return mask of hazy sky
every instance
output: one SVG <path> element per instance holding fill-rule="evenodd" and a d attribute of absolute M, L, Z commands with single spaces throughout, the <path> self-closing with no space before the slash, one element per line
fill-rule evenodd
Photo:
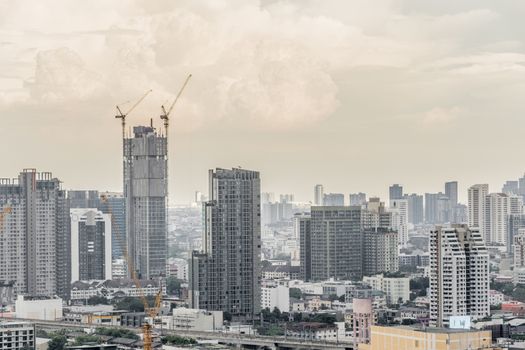
<path fill-rule="evenodd" d="M 115 118 L 115 104 L 136 99 L 150 87 L 154 91 L 128 119 L 129 124 L 149 123 L 149 117 L 159 126 L 160 105 L 173 98 L 188 72 L 194 76 L 174 113 L 170 137 L 170 193 L 173 202 L 189 202 L 197 189 L 206 192 L 208 168 L 240 166 L 261 171 L 263 190 L 295 193 L 298 200 L 312 200 L 314 184 L 324 183 L 326 192 L 364 192 L 385 197 L 389 184 L 399 182 L 410 192 L 441 191 L 445 180 L 459 180 L 462 200 L 468 184 L 489 183 L 492 191 L 499 191 L 504 180 L 520 177 L 525 169 L 523 158 L 525 119 L 525 1 L 318 0 L 274 1 L 237 0 L 93 1 L 50 0 L 46 1 L 0 0 L 0 103 L 1 177 L 15 177 L 22 168 L 31 167 L 53 172 L 69 188 L 120 190 L 122 185 L 120 124 Z"/>

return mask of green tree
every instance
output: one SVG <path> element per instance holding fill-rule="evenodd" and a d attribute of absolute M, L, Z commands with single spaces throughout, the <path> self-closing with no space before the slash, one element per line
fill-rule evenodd
<path fill-rule="evenodd" d="M 95 329 L 95 334 L 113 337 L 125 338 L 138 340 L 139 336 L 131 330 L 126 329 L 110 328 L 100 327 Z"/>
<path fill-rule="evenodd" d="M 117 300 L 115 307 L 119 310 L 126 310 L 132 312 L 142 312 L 144 311 L 144 307 L 143 302 L 139 299 L 141 298 L 131 297 L 125 297 L 118 301 Z M 154 305 L 151 303 L 150 301 L 150 305 Z"/>
<path fill-rule="evenodd" d="M 189 345 L 193 345 L 198 343 L 195 339 L 187 337 L 183 337 L 175 335 L 169 335 L 164 337 L 161 340 L 163 344 L 174 345 L 182 345 L 180 346 Z"/>
<path fill-rule="evenodd" d="M 302 298 L 302 293 L 300 289 L 298 288 L 290 288 L 289 291 L 289 295 L 291 298 L 300 299 Z"/>
<path fill-rule="evenodd" d="M 166 284 L 167 293 L 170 295 L 180 295 L 181 293 L 181 285 L 183 281 L 173 276 L 169 276 L 166 281 L 167 286 Z"/>
<path fill-rule="evenodd" d="M 102 296 L 92 296 L 87 300 L 88 305 L 98 305 L 102 304 L 109 305 L 109 301 L 106 297 Z"/>
<path fill-rule="evenodd" d="M 223 319 L 226 321 L 231 322 L 232 320 L 232 314 L 230 312 L 226 311 L 224 312 L 223 313 Z"/>
<path fill-rule="evenodd" d="M 86 344 L 96 343 L 100 343 L 102 342 L 100 338 L 94 335 L 89 335 L 88 334 L 84 335 L 78 336 L 75 338 L 74 345 L 78 346 Z"/>
<path fill-rule="evenodd" d="M 67 343 L 67 339 L 66 336 L 62 335 L 56 334 L 51 339 L 48 344 L 48 350 L 65 350 L 65 347 Z"/>

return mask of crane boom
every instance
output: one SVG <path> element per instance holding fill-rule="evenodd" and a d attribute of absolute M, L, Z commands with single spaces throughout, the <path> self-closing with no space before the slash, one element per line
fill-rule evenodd
<path fill-rule="evenodd" d="M 114 117 L 122 120 L 122 132 L 123 140 L 125 137 L 125 120 L 128 115 L 148 96 L 148 94 L 152 92 L 152 88 L 143 94 L 141 98 L 140 97 L 131 108 L 126 111 L 128 112 L 123 113 L 121 109 L 118 105 L 116 107 L 118 114 Z"/>
<path fill-rule="evenodd" d="M 164 105 L 161 106 L 163 113 L 160 117 L 164 121 L 164 125 L 166 129 L 166 136 L 167 134 L 167 130 L 169 123 L 169 117 L 176 103 L 180 97 L 185 88 L 193 74 L 189 74 L 186 79 L 183 85 L 176 96 L 169 109 L 166 112 Z"/>

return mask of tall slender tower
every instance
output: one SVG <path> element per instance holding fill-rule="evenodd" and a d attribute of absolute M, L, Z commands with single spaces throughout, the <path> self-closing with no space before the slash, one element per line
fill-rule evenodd
<path fill-rule="evenodd" d="M 210 201 L 205 203 L 204 212 L 203 252 L 193 251 L 190 267 L 190 302 L 192 308 L 229 312 L 237 320 L 254 319 L 261 309 L 261 277 L 260 264 L 261 254 L 260 181 L 258 172 L 235 168 L 230 170 L 219 168 L 209 173 Z"/>
<path fill-rule="evenodd" d="M 485 219 L 486 211 L 486 196 L 488 195 L 489 189 L 488 184 L 478 184 L 471 186 L 468 190 L 468 226 L 474 228 L 478 228 L 485 242 L 490 242 L 489 232 L 486 228 L 486 217 Z"/>
<path fill-rule="evenodd" d="M 124 139 L 124 196 L 126 200 L 126 231 L 128 256 L 131 264 L 127 271 L 135 270 L 138 278 L 147 279 L 165 274 L 165 270 L 167 254 L 167 162 L 168 158 L 167 147 L 167 137 L 161 135 L 151 126 L 137 126 L 133 128 L 133 135 Z"/>

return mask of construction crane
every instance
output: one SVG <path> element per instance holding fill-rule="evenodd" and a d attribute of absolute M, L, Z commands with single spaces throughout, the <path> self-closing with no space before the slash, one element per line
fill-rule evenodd
<path fill-rule="evenodd" d="M 168 110 L 165 109 L 164 105 L 161 106 L 162 112 L 163 114 L 159 117 L 164 121 L 165 133 L 166 137 L 168 136 L 169 118 L 170 115 L 176 103 L 180 97 L 185 88 L 193 74 L 189 74 L 186 79 L 180 90 L 176 96 L 173 102 Z"/>
<path fill-rule="evenodd" d="M 124 114 L 121 109 L 117 104 L 116 108 L 118 113 L 119 114 L 114 117 L 121 120 L 122 124 L 122 136 L 123 140 L 125 137 L 125 133 L 126 117 L 146 98 L 148 94 L 152 92 L 151 88 L 150 90 L 146 91 L 144 95 L 129 109 Z"/>
<path fill-rule="evenodd" d="M 4 207 L 0 213 L 0 230 L 4 229 L 3 228 L 5 217 L 6 215 L 11 213 L 12 212 L 12 208 L 8 206 L 6 207 Z"/>
<path fill-rule="evenodd" d="M 155 301 L 153 306 L 150 306 L 149 302 L 145 295 L 139 279 L 137 276 L 133 263 L 128 255 L 127 245 L 124 245 L 123 252 L 124 257 L 127 263 L 128 269 L 137 289 L 139 292 L 139 296 L 144 306 L 144 310 L 148 316 L 152 319 L 152 324 L 159 311 L 162 298 L 162 286 L 159 280 L 159 290 L 156 296 Z M 143 325 L 143 336 L 144 350 L 152 350 L 152 325 L 145 321 Z M 111 221 L 112 225 L 115 225 L 113 213 L 110 204 L 106 195 L 102 194 L 100 197 L 101 202 L 107 205 L 108 211 L 111 217 Z"/>

